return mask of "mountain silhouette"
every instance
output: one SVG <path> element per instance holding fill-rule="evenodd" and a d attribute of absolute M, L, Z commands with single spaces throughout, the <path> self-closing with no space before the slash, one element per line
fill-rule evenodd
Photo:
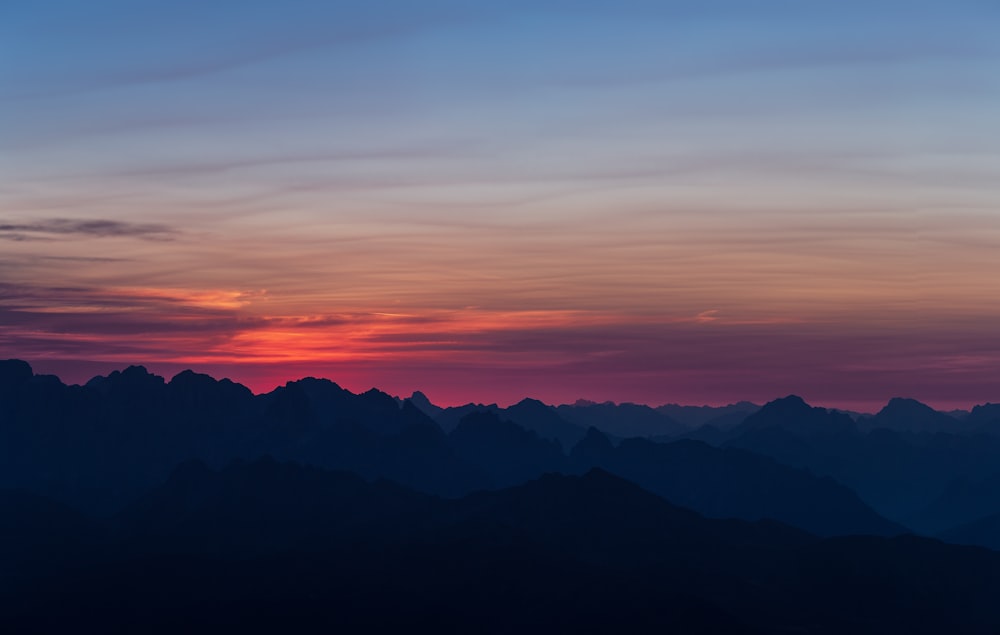
<path fill-rule="evenodd" d="M 1000 511 L 939 533 L 938 536 L 942 539 L 952 543 L 968 545 L 977 545 L 1000 551 Z"/>
<path fill-rule="evenodd" d="M 1000 404 L 986 403 L 988 404 L 978 405 L 972 408 L 965 421 L 969 428 L 982 432 L 995 435 L 1000 434 Z"/>
<path fill-rule="evenodd" d="M 942 526 L 925 516 L 927 510 L 958 478 L 974 482 L 990 477 L 1000 462 L 1000 439 L 965 426 L 952 426 L 948 432 L 918 432 L 877 427 L 869 430 L 863 419 L 856 423 L 844 414 L 811 407 L 795 396 L 767 404 L 721 440 L 720 446 L 741 448 L 770 457 L 786 465 L 808 469 L 817 474 L 829 476 L 854 490 L 883 516 L 904 523 L 914 519 L 921 527 Z M 923 404 L 895 399 L 885 416 L 911 411 L 926 414 Z"/>
<path fill-rule="evenodd" d="M 854 537 L 823 539 L 772 521 L 713 520 L 674 505 L 607 471 L 591 470 L 580 476 L 548 475 L 508 489 L 476 493 L 459 499 L 443 499 L 351 475 L 265 459 L 217 469 L 189 462 L 113 520 L 99 561 L 70 567 L 0 593 L 0 627 L 7 632 L 85 630 L 107 632 L 330 631 L 398 632 L 401 628 L 497 633 L 571 631 L 791 633 L 994 632 L 1000 625 L 1000 553 L 912 537 Z"/>
<path fill-rule="evenodd" d="M 33 493 L 18 490 L 0 489 L 0 563 L 0 594 L 9 592 L 28 581 L 36 582 L 56 574 L 67 566 L 77 566 L 94 558 L 103 544 L 102 532 L 98 523 L 69 507 Z"/>
<path fill-rule="evenodd" d="M 501 411 L 503 416 L 533 432 L 543 439 L 557 440 L 564 449 L 570 448 L 580 441 L 586 434 L 586 428 L 568 421 L 558 413 L 557 409 L 547 405 L 538 400 L 527 398 Z"/>
<path fill-rule="evenodd" d="M 453 426 L 441 426 L 410 400 L 401 401 L 374 389 L 357 395 L 330 381 L 311 377 L 290 383 L 258 396 L 238 384 L 185 370 L 167 381 L 137 365 L 90 381 L 86 386 L 65 386 L 56 377 L 33 375 L 25 362 L 12 361 L 1 364 L 0 486 L 27 490 L 106 516 L 167 477 L 178 463 L 195 458 L 213 468 L 266 455 L 320 467 L 353 471 L 369 479 L 385 478 L 424 492 L 454 497 L 485 488 L 518 484 L 547 472 L 565 472 L 600 466 L 636 480 L 660 494 L 709 515 L 754 518 L 772 516 L 823 535 L 839 532 L 895 532 L 872 520 L 863 504 L 852 502 L 801 469 L 786 470 L 779 479 L 770 465 L 732 452 L 725 461 L 697 445 L 673 446 L 668 451 L 630 441 L 590 464 L 580 462 L 581 429 L 558 413 L 584 413 L 604 423 L 624 414 L 646 422 L 644 431 L 662 430 L 664 416 L 642 406 L 585 403 L 556 409 L 529 398 L 507 409 L 476 405 L 441 410 L 439 420 L 462 414 Z M 831 478 L 855 490 L 883 516 L 905 522 L 923 512 L 956 478 L 983 479 L 993 473 L 1000 458 L 1000 441 L 963 436 L 913 436 L 881 429 L 864 434 L 848 416 L 808 406 L 800 398 L 790 397 L 766 405 L 728 432 L 710 427 L 685 433 L 730 448 L 738 448 Z M 969 520 L 992 511 L 981 506 L 975 515 L 946 520 Z M 655 464 L 656 460 L 677 462 L 674 472 Z M 921 523 L 922 527 L 941 529 L 953 524 Z M 739 463 L 740 477 L 724 476 Z M 738 481 L 757 485 L 740 491 Z M 818 512 L 823 508 L 841 510 L 844 514 Z M 561 443 L 580 436 L 574 446 Z"/>
<path fill-rule="evenodd" d="M 444 430 L 450 430 L 457 426 L 461 419 L 468 414 L 481 411 L 494 412 L 499 416 L 534 432 L 543 438 L 558 440 L 566 450 L 582 439 L 589 427 L 595 427 L 616 438 L 638 436 L 646 437 L 657 436 L 673 437 L 684 433 L 689 429 L 649 406 L 627 403 L 597 403 L 581 400 L 571 405 L 549 406 L 536 399 L 526 399 L 505 409 L 496 405 L 470 404 L 441 410 L 434 417 Z"/>
<path fill-rule="evenodd" d="M 872 428 L 883 428 L 896 431 L 924 433 L 947 432 L 953 432 L 961 426 L 961 422 L 946 414 L 939 412 L 920 402 L 912 399 L 894 398 L 873 417 L 861 419 L 862 425 Z"/>
<path fill-rule="evenodd" d="M 935 499 L 923 509 L 913 515 L 909 520 L 913 527 L 929 535 L 944 535 L 943 532 L 1000 512 L 1000 471 L 986 478 L 979 480 L 971 480 L 964 478 L 957 478 Z M 972 542 L 971 544 L 990 545 L 980 542 Z"/>
<path fill-rule="evenodd" d="M 414 391 L 409 399 L 409 401 L 421 411 L 428 416 L 435 419 L 442 413 L 444 409 L 432 403 L 428 397 L 422 391 Z"/>
<path fill-rule="evenodd" d="M 484 412 L 492 413 L 504 420 L 509 421 L 534 433 L 543 439 L 558 441 L 563 449 L 569 449 L 585 436 L 586 429 L 567 421 L 557 413 L 556 409 L 535 399 L 527 398 L 505 409 L 496 405 L 468 404 L 461 406 L 442 409 L 432 406 L 426 410 L 438 409 L 433 419 L 446 431 L 453 431 L 467 415 Z"/>
<path fill-rule="evenodd" d="M 801 397 L 791 395 L 768 403 L 756 412 L 746 417 L 743 422 L 733 430 L 733 435 L 745 435 L 752 432 L 774 428 L 789 432 L 798 437 L 811 438 L 825 438 L 856 434 L 857 430 L 853 420 L 847 415 L 808 405 Z"/>
<path fill-rule="evenodd" d="M 217 472 L 198 461 L 188 461 L 178 466 L 165 483 L 129 506 L 115 518 L 118 530 L 131 543 L 151 543 L 164 552 L 223 554 L 249 554 L 305 548 L 320 549 L 326 542 L 390 527 L 408 515 L 431 513 L 440 502 L 437 498 L 406 489 L 387 481 L 369 483 L 355 473 L 331 471 L 264 458 L 249 462 L 239 461 Z"/>
<path fill-rule="evenodd" d="M 184 370 L 168 381 L 137 365 L 93 379 L 82 386 L 66 386 L 57 377 L 34 374 L 27 362 L 0 361 L 0 487 L 41 496 L 100 517 L 109 517 L 166 478 L 178 464 L 195 458 L 211 469 L 264 456 L 316 467 L 355 472 L 367 480 L 386 479 L 427 494 L 458 498 L 476 490 L 517 485 L 548 472 L 584 474 L 590 467 L 600 467 L 637 482 L 664 498 L 713 517 L 775 518 L 820 535 L 859 533 L 894 534 L 904 526 L 932 535 L 997 512 L 990 484 L 1000 464 L 1000 437 L 989 428 L 995 405 L 976 406 L 962 421 L 911 400 L 895 399 L 869 420 L 890 422 L 872 427 L 862 418 L 814 407 L 794 395 L 765 404 L 736 425 L 714 426 L 720 417 L 739 416 L 753 405 L 735 404 L 712 420 L 713 409 L 674 410 L 703 420 L 703 426 L 691 429 L 644 405 L 583 402 L 557 408 L 529 398 L 507 408 L 474 405 L 436 410 L 424 396 L 402 401 L 375 389 L 357 395 L 326 379 L 304 378 L 259 395 L 232 381 Z M 592 420 L 605 428 L 598 438 L 577 422 Z M 642 433 L 646 440 L 624 438 L 606 429 Z M 687 443 L 677 443 L 674 436 L 648 433 L 679 429 Z"/>
<path fill-rule="evenodd" d="M 762 406 L 746 401 L 741 401 L 736 403 L 723 406 L 687 406 L 676 404 L 667 404 L 654 408 L 658 412 L 667 416 L 684 426 L 690 428 L 697 428 L 707 425 L 722 429 L 727 429 L 739 424 L 748 416 L 759 410 Z"/>
<path fill-rule="evenodd" d="M 542 439 L 537 434 L 514 423 L 500 418 L 497 413 L 485 411 L 469 413 L 463 417 L 460 424 L 450 433 L 448 437 L 458 456 L 483 470 L 491 479 L 492 485 L 502 487 L 521 483 L 550 471 L 563 471 L 565 467 L 565 456 L 558 441 Z"/>
<path fill-rule="evenodd" d="M 893 535 L 905 533 L 906 529 L 881 517 L 850 490 L 828 478 L 819 478 L 804 470 L 787 467 L 769 458 L 734 448 L 719 449 L 701 442 L 686 440 L 659 444 L 645 439 L 628 439 L 614 447 L 602 433 L 592 427 L 586 439 L 573 449 L 571 459 L 577 471 L 600 467 L 640 485 L 672 502 L 711 517 L 749 519 L 772 518 L 820 535 L 857 534 Z"/>
<path fill-rule="evenodd" d="M 0 360 L 0 397 L 4 398 L 5 403 L 19 390 L 26 384 L 33 379 L 34 375 L 31 366 L 25 361 L 14 359 Z"/>
<path fill-rule="evenodd" d="M 354 471 L 371 478 L 384 477 L 435 493 L 458 495 L 490 484 L 489 477 L 456 456 L 448 440 L 435 422 L 410 404 L 399 405 L 392 397 L 375 390 L 356 395 L 329 381 L 310 378 L 288 383 L 267 394 L 255 395 L 239 384 L 186 371 L 167 381 L 137 365 L 93 379 L 84 386 L 66 386 L 54 377 L 33 375 L 25 362 L 11 361 L 0 365 L 0 413 L 0 486 L 26 489 L 100 514 L 110 514 L 149 487 L 163 480 L 178 463 L 195 458 L 217 467 L 238 459 L 251 459 L 264 455 Z"/>
<path fill-rule="evenodd" d="M 609 403 L 579 403 L 575 405 L 560 405 L 555 410 L 562 418 L 585 429 L 594 427 L 612 436 L 621 438 L 634 437 L 675 436 L 685 433 L 688 428 L 670 417 L 648 406 L 629 403 L 616 404 Z"/>

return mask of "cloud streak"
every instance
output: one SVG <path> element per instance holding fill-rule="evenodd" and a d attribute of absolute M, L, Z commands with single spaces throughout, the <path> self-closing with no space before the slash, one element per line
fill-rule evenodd
<path fill-rule="evenodd" d="M 851 327 L 807 320 L 745 318 L 715 309 L 674 317 L 631 314 L 620 311 L 465 309 L 428 311 L 357 311 L 321 314 L 274 314 L 266 293 L 228 290 L 57 287 L 34 288 L 0 286 L 0 345 L 7 354 L 37 362 L 75 360 L 87 367 L 141 362 L 163 368 L 195 367 L 246 381 L 256 390 L 266 390 L 297 374 L 327 375 L 360 389 L 364 377 L 385 388 L 425 388 L 447 399 L 515 400 L 528 394 L 554 402 L 584 396 L 654 403 L 678 399 L 707 401 L 741 398 L 766 399 L 793 392 L 836 405 L 873 408 L 890 397 L 919 389 L 944 404 L 969 406 L 988 390 L 990 368 L 1000 364 L 1000 340 L 990 320 L 968 321 L 961 333 L 940 333 L 876 320 Z M 460 376 L 462 368 L 472 377 L 505 378 L 484 387 Z"/>
<path fill-rule="evenodd" d="M 15 240 L 44 240 L 56 237 L 136 238 L 142 240 L 161 241 L 172 240 L 180 233 L 175 229 L 165 224 L 155 223 L 137 223 L 119 220 L 101 219 L 79 219 L 51 218 L 34 221 L 18 222 L 0 222 L 0 239 Z"/>

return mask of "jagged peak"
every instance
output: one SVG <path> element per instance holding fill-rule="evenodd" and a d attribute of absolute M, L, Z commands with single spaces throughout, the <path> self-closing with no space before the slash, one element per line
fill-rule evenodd
<path fill-rule="evenodd" d="M 513 405 L 516 407 L 525 407 L 542 408 L 549 409 L 550 407 L 546 404 L 540 400 L 533 398 L 527 397 Z"/>
<path fill-rule="evenodd" d="M 806 406 L 812 408 L 801 396 L 794 394 L 789 394 L 787 396 L 773 400 L 764 406 L 773 405 Z"/>
<path fill-rule="evenodd" d="M 428 404 L 433 405 L 431 401 L 426 394 L 419 390 L 415 390 L 408 399 L 411 401 L 418 404 Z"/>
<path fill-rule="evenodd" d="M 0 385 L 5 384 L 20 384 L 33 378 L 33 370 L 28 362 L 18 359 L 8 359 L 0 361 Z"/>
<path fill-rule="evenodd" d="M 191 369 L 186 369 L 176 374 L 170 379 L 169 384 L 174 384 L 175 382 L 184 384 L 198 382 L 205 384 L 213 383 L 219 383 L 213 376 L 203 373 L 196 372 Z"/>
<path fill-rule="evenodd" d="M 319 378 L 312 376 L 308 376 L 299 379 L 286 382 L 285 387 L 296 385 L 304 387 L 311 386 L 318 386 L 335 388 L 339 390 L 345 390 L 335 382 L 326 378 Z"/>
<path fill-rule="evenodd" d="M 913 398 L 892 397 L 884 408 L 880 412 L 879 414 L 895 410 L 900 411 L 936 412 L 933 408 Z"/>

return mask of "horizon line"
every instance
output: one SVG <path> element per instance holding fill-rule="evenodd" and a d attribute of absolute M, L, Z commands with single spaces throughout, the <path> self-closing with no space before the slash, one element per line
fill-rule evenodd
<path fill-rule="evenodd" d="M 559 403 L 551 402 L 527 394 L 509 402 L 498 400 L 488 402 L 473 400 L 449 403 L 434 400 L 427 396 L 427 390 L 420 388 L 414 389 L 409 396 L 394 393 L 375 385 L 365 389 L 350 389 L 330 377 L 307 374 L 279 382 L 269 389 L 256 389 L 248 383 L 228 376 L 219 377 L 209 372 L 203 372 L 191 367 L 187 367 L 173 373 L 158 373 L 155 368 L 156 363 L 129 363 L 117 365 L 113 362 L 87 361 L 91 364 L 117 366 L 106 374 L 94 374 L 84 381 L 67 380 L 59 373 L 37 372 L 37 363 L 21 358 L 7 358 L 5 362 L 22 362 L 28 365 L 34 376 L 54 376 L 64 385 L 84 387 L 93 380 L 124 372 L 131 368 L 140 368 L 148 375 L 158 377 L 168 384 L 185 372 L 206 376 L 217 382 L 227 381 L 245 388 L 255 396 L 267 395 L 290 384 L 308 379 L 327 381 L 352 394 L 358 395 L 374 390 L 380 392 L 400 401 L 410 400 L 416 393 L 420 393 L 434 406 L 441 408 L 455 408 L 469 405 L 487 407 L 507 408 L 527 400 L 535 400 L 549 407 L 575 406 L 583 402 L 592 405 L 636 405 L 655 409 L 668 406 L 691 408 L 723 408 L 745 403 L 760 409 L 772 402 L 791 397 L 798 397 L 809 406 L 822 408 L 829 411 L 838 411 L 864 416 L 874 416 L 876 412 L 836 406 L 820 405 L 793 392 L 766 400 L 761 403 L 746 399 L 729 400 L 725 403 L 686 403 L 671 401 L 661 403 L 581 397 L 572 402 L 564 401 Z M 886 399 L 885 404 L 895 399 L 906 399 L 916 401 L 939 412 L 970 412 L 974 407 L 992 404 L 989 400 L 979 402 L 965 408 L 940 409 L 914 397 L 897 395 Z"/>

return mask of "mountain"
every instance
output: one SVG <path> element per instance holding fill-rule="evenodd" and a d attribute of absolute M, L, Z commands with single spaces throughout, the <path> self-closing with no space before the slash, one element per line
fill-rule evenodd
<path fill-rule="evenodd" d="M 978 405 L 973 408 L 968 415 L 965 420 L 967 427 L 976 430 L 996 435 L 1000 433 L 1000 404 L 986 403 L 988 404 Z"/>
<path fill-rule="evenodd" d="M 1000 628 L 1000 553 L 907 536 L 821 539 L 777 523 L 708 519 L 671 503 L 601 469 L 579 476 L 548 475 L 516 487 L 445 500 L 345 474 L 264 460 L 234 464 L 220 471 L 188 463 L 116 519 L 111 542 L 98 563 L 67 569 L 0 594 L 0 627 L 6 632 L 214 632 L 337 631 L 398 632 L 401 628 L 454 632 L 520 632 L 861 633 L 988 633 Z"/>
<path fill-rule="evenodd" d="M 67 386 L 54 377 L 34 375 L 28 365 L 17 360 L 0 363 L 0 487 L 25 489 L 97 513 L 108 514 L 164 478 L 180 462 L 195 458 L 217 467 L 238 459 L 251 459 L 264 455 L 327 467 L 353 470 L 370 478 L 385 477 L 434 493 L 457 495 L 489 485 L 489 477 L 456 456 L 448 439 L 435 422 L 407 401 L 401 405 L 388 395 L 376 390 L 356 395 L 329 381 L 311 378 L 290 382 L 267 394 L 255 395 L 240 384 L 186 371 L 168 381 L 137 365 L 90 380 L 85 386 Z"/>
<path fill-rule="evenodd" d="M 696 428 L 706 425 L 712 425 L 721 429 L 732 427 L 740 423 L 748 416 L 759 410 L 761 406 L 747 401 L 741 401 L 736 403 L 718 407 L 708 406 L 685 406 L 677 404 L 666 404 L 655 408 L 656 411 L 689 428 Z"/>
<path fill-rule="evenodd" d="M 557 413 L 556 409 L 534 399 L 525 399 L 501 411 L 503 416 L 534 432 L 543 439 L 557 440 L 565 450 L 570 448 L 581 440 L 586 434 L 586 428 L 568 421 Z"/>
<path fill-rule="evenodd" d="M 175 465 L 193 458 L 217 468 L 239 459 L 250 460 L 265 455 L 318 467 L 355 472 L 368 479 L 385 478 L 426 493 L 455 497 L 480 489 L 515 485 L 549 472 L 582 472 L 591 466 L 603 467 L 633 479 L 673 501 L 712 516 L 754 519 L 770 516 L 824 535 L 841 532 L 892 533 L 902 529 L 874 517 L 864 505 L 802 470 L 786 469 L 742 452 L 718 451 L 693 443 L 661 447 L 651 442 L 628 441 L 587 465 L 577 447 L 572 461 L 564 450 L 579 445 L 586 433 L 540 401 L 527 399 L 509 408 L 448 408 L 440 414 L 466 413 L 447 434 L 410 400 L 400 401 L 375 389 L 357 395 L 328 380 L 312 378 L 293 381 L 260 396 L 237 384 L 186 371 L 167 381 L 137 365 L 93 380 L 86 386 L 66 386 L 54 378 L 35 377 L 24 364 L 9 364 L 7 374 L 19 387 L 0 406 L 13 409 L 0 427 L 0 486 L 23 488 L 102 515 L 110 514 L 168 475 Z M 594 404 L 578 406 L 576 413 L 635 413 L 660 427 L 664 417 L 647 408 Z M 571 447 L 560 443 L 579 438 Z"/>
<path fill-rule="evenodd" d="M 713 536 L 729 536 L 735 528 L 758 527 L 747 534 L 767 546 L 790 540 L 797 544 L 814 540 L 809 534 L 773 523 L 754 524 L 735 521 L 709 521 L 692 511 L 675 506 L 623 479 L 597 468 L 577 477 L 550 473 L 511 488 L 476 492 L 459 499 L 443 499 L 414 491 L 386 481 L 369 482 L 350 472 L 336 472 L 265 458 L 250 462 L 240 461 L 216 471 L 195 460 L 178 466 L 167 481 L 125 509 L 115 520 L 118 534 L 128 538 L 129 543 L 151 543 L 162 549 L 235 555 L 287 550 L 293 546 L 314 548 L 358 535 L 405 539 L 413 536 L 400 528 L 414 520 L 421 531 L 435 532 L 449 526 L 487 519 L 506 529 L 546 537 L 544 542 L 556 542 L 577 533 L 588 541 L 560 546 L 592 561 L 623 563 L 626 556 L 638 563 L 657 553 L 657 542 L 669 537 L 672 550 L 715 549 Z M 633 534 L 633 540 L 609 541 L 604 534 Z"/>
<path fill-rule="evenodd" d="M 422 391 L 414 391 L 408 400 L 422 412 L 433 419 L 438 417 L 444 410 L 444 409 L 432 403 L 428 397 Z M 402 400 L 397 399 L 401 404 Z"/>
<path fill-rule="evenodd" d="M 492 485 L 501 487 L 521 483 L 547 472 L 563 471 L 565 467 L 565 456 L 558 441 L 543 439 L 533 431 L 501 418 L 495 412 L 473 412 L 466 415 L 448 437 L 457 455 L 469 463 L 478 467 L 490 477 Z"/>
<path fill-rule="evenodd" d="M 658 545 L 654 537 L 687 536 L 711 556 L 711 539 L 702 537 L 698 517 L 598 473 L 583 479 L 550 476 L 515 490 L 446 501 L 353 476 L 266 461 L 236 464 L 220 472 L 192 463 L 179 468 L 165 485 L 139 501 L 117 520 L 117 544 L 97 566 L 75 569 L 0 595 L 0 628 L 7 632 L 59 632 L 67 629 L 104 632 L 335 631 L 396 632 L 404 628 L 491 633 L 595 628 L 723 630 L 727 632 L 755 632 L 714 604 L 683 590 L 679 575 L 667 567 L 668 582 L 650 577 L 637 565 L 638 545 Z M 604 530 L 615 525 L 611 511 L 622 518 L 624 528 L 639 530 L 637 541 L 628 541 L 619 529 L 608 535 Z M 630 555 L 609 569 L 607 562 Z M 50 601 L 56 591 L 65 601 Z"/>
<path fill-rule="evenodd" d="M 4 403 L 9 403 L 9 399 L 28 382 L 31 381 L 34 376 L 31 366 L 26 362 L 22 360 L 12 359 L 0 360 L 0 398 L 4 398 Z"/>
<path fill-rule="evenodd" d="M 720 449 L 701 442 L 685 440 L 668 443 L 656 443 L 643 439 L 628 439 L 614 447 L 602 433 L 592 427 L 586 438 L 572 451 L 571 460 L 578 473 L 596 466 L 628 479 L 678 505 L 691 508 L 709 517 L 753 520 L 771 518 L 820 535 L 860 534 L 893 535 L 907 532 L 905 528 L 883 518 L 858 498 L 854 492 L 828 478 L 819 478 L 805 470 L 787 467 L 769 458 L 733 448 Z"/>
<path fill-rule="evenodd" d="M 410 425 L 428 423 L 433 421 L 417 408 L 404 408 L 391 396 L 374 388 L 362 394 L 354 394 L 329 380 L 310 377 L 288 383 L 263 396 L 262 400 L 272 419 L 281 411 L 286 423 L 294 427 L 333 428 L 365 428 L 378 435 L 395 434 Z"/>
<path fill-rule="evenodd" d="M 357 395 L 326 379 L 309 378 L 291 382 L 258 396 L 238 384 L 185 370 L 167 381 L 138 365 L 95 378 L 83 386 L 67 386 L 54 376 L 35 375 L 27 363 L 15 360 L 0 362 L 0 487 L 27 491 L 105 517 L 168 476 L 177 463 L 196 458 L 213 468 L 266 455 L 319 467 L 356 472 L 366 479 L 384 478 L 426 493 L 456 498 L 479 489 L 518 484 L 546 472 L 581 471 L 566 455 L 587 433 L 560 413 L 592 419 L 607 428 L 643 432 L 670 429 L 663 414 L 644 406 L 584 403 L 554 408 L 529 398 L 508 408 L 475 405 L 441 410 L 436 422 L 410 400 L 401 401 L 375 389 Z M 854 524 L 861 516 L 848 514 L 849 522 L 819 527 L 812 511 L 795 516 L 780 507 L 782 488 L 815 488 L 813 475 L 827 476 L 852 489 L 882 517 L 906 524 L 913 519 L 926 531 L 935 531 L 994 512 L 988 500 L 953 514 L 942 507 L 939 520 L 927 511 L 959 478 L 974 484 L 992 476 L 1000 463 L 1000 436 L 959 428 L 939 433 L 860 429 L 849 416 L 811 407 L 796 396 L 767 404 L 735 427 L 724 429 L 707 424 L 683 434 L 723 448 L 746 450 L 794 468 L 769 503 L 756 491 L 734 498 L 735 485 L 710 479 L 690 491 L 716 483 L 717 489 L 684 499 L 678 485 L 657 484 L 664 470 L 650 468 L 650 475 L 628 474 L 654 489 L 708 514 L 755 518 L 771 514 L 824 535 L 838 526 L 851 531 L 873 531 Z M 482 412 L 493 415 L 479 420 L 480 426 L 462 426 L 463 417 Z M 691 451 L 712 466 L 714 454 Z M 890 413 L 908 404 L 897 400 L 885 409 Z M 976 410 L 980 419 L 989 417 L 987 405 Z M 631 441 L 623 449 L 642 455 Z M 616 444 L 620 435 L 604 432 Z"/>
<path fill-rule="evenodd" d="M 729 429 L 719 428 L 712 424 L 706 424 L 677 436 L 670 436 L 666 437 L 662 436 L 651 437 L 652 441 L 667 442 L 686 439 L 689 440 L 700 441 L 715 446 L 722 446 L 730 437 Z M 731 422 L 732 428 L 742 422 L 742 418 L 740 421 L 735 423 Z"/>
<path fill-rule="evenodd" d="M 555 411 L 564 419 L 584 429 L 594 427 L 609 435 L 621 438 L 636 437 L 675 436 L 686 432 L 687 428 L 671 418 L 648 406 L 629 403 L 616 404 L 609 402 L 604 403 L 579 402 L 573 405 L 559 405 Z"/>
<path fill-rule="evenodd" d="M 883 428 L 896 431 L 920 433 L 953 432 L 962 427 L 962 422 L 944 413 L 939 412 L 920 402 L 912 399 L 892 398 L 885 407 L 872 417 L 860 419 L 861 425 L 869 429 Z"/>
<path fill-rule="evenodd" d="M 826 438 L 857 434 L 857 429 L 853 420 L 847 415 L 808 405 L 801 397 L 791 395 L 765 404 L 761 409 L 750 415 L 732 431 L 734 436 L 745 435 L 753 432 L 775 428 L 786 431 L 798 437 L 807 438 Z"/>
<path fill-rule="evenodd" d="M 103 543 L 100 525 L 72 508 L 33 493 L 18 490 L 0 489 L 0 563 L 0 593 L 9 592 L 28 581 L 44 579 L 67 566 L 84 562 L 98 552 Z"/>
<path fill-rule="evenodd" d="M 956 544 L 981 546 L 1000 551 L 1000 511 L 939 533 L 938 537 L 948 542 Z"/>
<path fill-rule="evenodd" d="M 742 423 L 731 429 L 721 445 L 747 450 L 764 455 L 791 466 L 810 469 L 820 474 L 830 475 L 837 479 L 842 472 L 845 453 L 856 444 L 861 435 L 854 421 L 847 415 L 811 406 L 797 396 L 791 395 L 765 404 L 761 409 L 746 418 Z"/>
<path fill-rule="evenodd" d="M 564 449 L 574 446 L 585 434 L 587 429 L 568 421 L 557 413 L 556 409 L 536 399 L 527 398 L 507 408 L 501 408 L 495 404 L 486 405 L 480 404 L 467 404 L 463 406 L 439 409 L 434 418 L 444 430 L 450 431 L 456 428 L 465 416 L 474 413 L 492 413 L 500 418 L 518 425 L 533 432 L 543 439 L 558 441 Z"/>
<path fill-rule="evenodd" d="M 941 494 L 923 509 L 911 516 L 908 520 L 912 527 L 929 535 L 934 535 L 955 527 L 967 524 L 984 517 L 1000 513 L 1000 471 L 987 478 L 979 480 L 971 480 L 964 478 L 955 479 Z"/>
<path fill-rule="evenodd" d="M 162 552 L 225 554 L 236 555 L 306 548 L 320 548 L 329 541 L 364 533 L 408 515 L 429 513 L 442 504 L 438 499 L 385 481 L 368 482 L 355 473 L 325 470 L 293 463 L 282 463 L 267 457 L 250 462 L 239 461 L 218 472 L 197 461 L 189 461 L 178 466 L 166 482 L 123 510 L 115 519 L 119 532 L 131 544 L 154 545 Z"/>
<path fill-rule="evenodd" d="M 787 465 L 809 469 L 816 474 L 829 476 L 854 490 L 883 516 L 898 521 L 917 519 L 922 526 L 928 526 L 919 517 L 958 478 L 973 482 L 990 477 L 1000 462 L 1000 437 L 959 430 L 935 433 L 900 431 L 877 427 L 866 432 L 845 415 L 811 407 L 797 397 L 789 397 L 768 404 L 731 432 L 723 446 L 744 449 L 767 456 Z M 903 411 L 912 404 L 898 400 L 889 413 Z"/>

